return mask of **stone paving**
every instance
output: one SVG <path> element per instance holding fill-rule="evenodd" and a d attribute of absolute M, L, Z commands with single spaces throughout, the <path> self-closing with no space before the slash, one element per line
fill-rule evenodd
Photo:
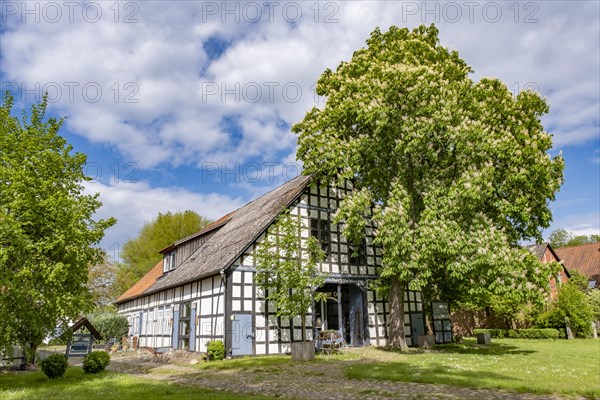
<path fill-rule="evenodd" d="M 122 357 L 114 356 L 108 369 L 135 374 L 144 378 L 174 382 L 190 386 L 196 386 L 234 393 L 256 394 L 271 397 L 297 399 L 329 399 L 333 400 L 360 399 L 483 399 L 497 400 L 512 399 L 524 400 L 563 399 L 559 396 L 513 393 L 500 390 L 475 389 L 463 388 L 445 385 L 348 379 L 344 376 L 342 363 L 299 363 L 293 367 L 293 373 L 288 369 L 276 365 L 236 369 L 204 369 L 200 370 L 189 363 L 158 364 L 146 356 Z"/>

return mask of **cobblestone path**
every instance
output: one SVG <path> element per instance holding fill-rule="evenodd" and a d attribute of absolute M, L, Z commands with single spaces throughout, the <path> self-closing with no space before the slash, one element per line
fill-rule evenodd
<path fill-rule="evenodd" d="M 336 363 L 295 363 L 292 371 L 277 365 L 267 365 L 245 369 L 200 369 L 192 365 L 179 363 L 173 364 L 158 364 L 147 358 L 113 357 L 109 366 L 110 370 L 135 374 L 146 379 L 170 381 L 189 386 L 198 386 L 232 393 L 233 397 L 237 393 L 254 394 L 277 398 L 304 399 L 330 399 L 334 400 L 359 399 L 459 399 L 495 400 L 512 399 L 523 400 L 564 399 L 559 396 L 515 393 L 499 390 L 461 388 L 447 385 L 348 379 L 344 375 L 344 362 Z M 352 361 L 358 366 L 362 361 Z"/>

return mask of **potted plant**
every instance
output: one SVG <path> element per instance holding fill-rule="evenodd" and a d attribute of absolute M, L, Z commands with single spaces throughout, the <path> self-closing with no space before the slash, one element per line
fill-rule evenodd
<path fill-rule="evenodd" d="M 285 210 L 280 215 L 277 220 L 269 229 L 264 239 L 257 248 L 256 254 L 257 274 L 256 278 L 257 284 L 265 293 L 266 300 L 275 303 L 277 307 L 277 315 L 291 318 L 300 317 L 302 329 L 302 342 L 292 341 L 291 345 L 292 359 L 296 361 L 306 361 L 314 359 L 314 342 L 306 340 L 306 316 L 314 300 L 320 301 L 324 294 L 313 292 L 324 283 L 326 278 L 318 269 L 317 264 L 325 256 L 315 237 L 301 238 L 300 231 L 306 227 L 298 218 L 290 216 L 289 210 Z"/>

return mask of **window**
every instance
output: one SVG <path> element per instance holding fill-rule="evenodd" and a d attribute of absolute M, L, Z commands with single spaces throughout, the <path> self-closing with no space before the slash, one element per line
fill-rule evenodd
<path fill-rule="evenodd" d="M 126 318 L 128 319 L 129 327 L 128 336 L 133 336 L 134 334 L 134 325 L 135 317 L 131 315 L 130 315 Z"/>
<path fill-rule="evenodd" d="M 164 321 L 163 328 L 163 334 L 167 334 L 167 335 L 171 334 L 171 328 L 172 310 L 170 306 L 166 306 L 164 312 L 164 316 L 163 323 Z"/>
<path fill-rule="evenodd" d="M 157 334 L 158 334 L 162 335 L 165 330 L 164 327 L 165 323 L 163 319 L 163 307 L 159 307 L 161 308 L 158 308 L 158 312 L 157 323 L 158 321 Z"/>
<path fill-rule="evenodd" d="M 367 264 L 366 247 L 366 241 L 363 237 L 359 246 L 349 246 L 350 258 L 350 264 L 356 266 L 364 266 Z"/>
<path fill-rule="evenodd" d="M 432 313 L 434 325 L 434 332 L 436 340 L 436 343 L 452 343 L 452 329 L 450 317 L 449 307 L 448 303 L 442 302 L 431 302 L 432 309 Z"/>
<path fill-rule="evenodd" d="M 168 272 L 176 268 L 175 257 L 176 253 L 177 252 L 173 251 L 164 255 L 163 264 L 163 272 Z"/>
<path fill-rule="evenodd" d="M 180 309 L 179 334 L 179 349 L 189 349 L 189 340 L 191 329 L 191 324 L 196 322 L 191 320 L 191 302 L 181 304 Z"/>
<path fill-rule="evenodd" d="M 330 254 L 330 238 L 329 221 L 325 220 L 315 219 L 311 219 L 311 236 L 315 237 L 319 241 L 321 245 L 321 249 L 328 255 Z"/>

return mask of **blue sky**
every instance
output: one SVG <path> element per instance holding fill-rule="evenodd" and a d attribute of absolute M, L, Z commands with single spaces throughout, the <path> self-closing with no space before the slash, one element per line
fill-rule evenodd
<path fill-rule="evenodd" d="M 101 246 L 117 257 L 120 247 L 159 212 L 192 209 L 209 218 L 217 218 L 300 173 L 301 165 L 295 161 L 296 140 L 289 127 L 313 106 L 324 104 L 314 93 L 314 84 L 323 71 L 351 58 L 352 52 L 362 46 L 371 31 L 378 26 L 385 30 L 392 25 L 414 27 L 422 23 L 438 25 L 442 45 L 456 50 L 474 69 L 473 79 L 497 76 L 516 92 L 530 87 L 540 92 L 550 104 L 550 112 L 542 121 L 555 140 L 551 155 L 562 151 L 566 161 L 565 183 L 552 206 L 555 221 L 545 234 L 560 226 L 578 234 L 600 233 L 600 148 L 600 7 L 598 1 L 504 1 L 464 2 L 378 1 L 268 2 L 208 1 L 38 2 L 2 1 L 0 9 L 0 78 L 2 89 L 14 91 L 18 109 L 40 99 L 43 90 L 50 94 L 49 114 L 68 117 L 63 133 L 78 151 L 88 154 L 88 175 L 95 179 L 85 185 L 88 192 L 99 192 L 103 204 L 98 217 L 116 216 L 120 222 L 109 230 Z"/>

